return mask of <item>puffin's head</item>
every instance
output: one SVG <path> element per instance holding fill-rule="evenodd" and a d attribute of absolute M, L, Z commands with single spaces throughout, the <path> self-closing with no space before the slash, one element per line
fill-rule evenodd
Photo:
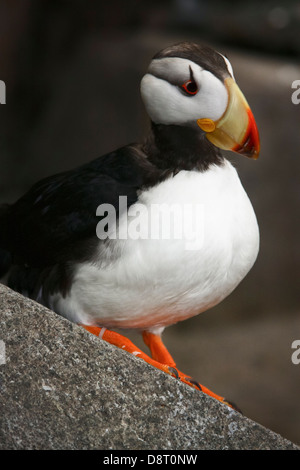
<path fill-rule="evenodd" d="M 231 150 L 253 158 L 258 158 L 260 148 L 258 130 L 251 110 L 244 96 L 235 82 L 231 65 L 227 58 L 210 48 L 187 42 L 184 42 L 164 49 L 154 56 L 150 64 L 148 71 L 141 81 L 141 94 L 149 117 L 155 124 L 174 125 L 193 127 L 204 132 L 208 140 L 221 149 Z"/>

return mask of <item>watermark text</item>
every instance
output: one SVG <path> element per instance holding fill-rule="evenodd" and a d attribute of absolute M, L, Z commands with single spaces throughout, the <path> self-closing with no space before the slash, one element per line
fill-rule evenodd
<path fill-rule="evenodd" d="M 292 89 L 296 89 L 295 90 L 292 94 L 291 99 L 293 104 L 298 105 L 300 102 L 300 80 L 294 80 L 292 83 Z"/>
<path fill-rule="evenodd" d="M 155 240 L 184 240 L 186 250 L 197 250 L 202 248 L 204 236 L 204 208 L 203 204 L 170 204 L 160 203 L 147 205 L 138 202 L 128 207 L 127 206 L 127 196 L 119 196 L 119 207 L 116 209 L 112 204 L 102 204 L 97 207 L 96 215 L 102 217 L 97 225 L 96 230 L 97 237 L 102 240 L 108 239 L 117 240 L 123 240 L 127 239 L 136 240 L 140 239 L 144 240 L 148 239 Z"/>
<path fill-rule="evenodd" d="M 6 104 L 6 86 L 4 81 L 2 80 L 0 80 L 0 104 Z"/>
<path fill-rule="evenodd" d="M 295 350 L 292 354 L 291 359 L 293 364 L 297 365 L 300 364 L 300 340 L 294 340 L 291 345 L 292 349 L 296 349 Z"/>

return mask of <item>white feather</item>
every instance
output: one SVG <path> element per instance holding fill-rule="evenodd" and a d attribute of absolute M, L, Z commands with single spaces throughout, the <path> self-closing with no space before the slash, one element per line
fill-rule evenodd
<path fill-rule="evenodd" d="M 139 328 L 154 331 L 162 330 L 165 326 L 195 315 L 215 305 L 231 293 L 252 267 L 257 255 L 259 246 L 259 235 L 257 221 L 251 204 L 242 186 L 236 171 L 228 161 L 222 166 L 213 166 L 205 172 L 183 171 L 141 194 L 138 203 L 144 204 L 149 211 L 152 204 L 199 204 L 203 207 L 204 219 L 202 244 L 198 250 L 185 249 L 191 233 L 186 233 L 182 239 L 159 240 L 147 239 L 111 240 L 110 245 L 110 258 L 103 264 L 103 252 L 99 242 L 99 262 L 94 264 L 83 263 L 78 266 L 70 294 L 64 299 L 58 293 L 51 298 L 51 305 L 55 310 L 74 321 L 108 327 Z M 130 222 L 125 214 L 120 221 L 120 225 Z M 192 214 L 191 219 L 187 221 L 187 227 L 193 227 Z"/>
<path fill-rule="evenodd" d="M 217 120 L 223 115 L 226 109 L 228 101 L 228 94 L 225 85 L 214 75 L 193 62 L 186 59 L 178 58 L 166 58 L 152 61 L 147 74 L 143 78 L 141 82 L 141 94 L 148 114 L 153 122 L 167 125 L 170 124 L 180 125 L 190 123 L 196 126 L 197 119 L 206 118 Z M 199 89 L 198 93 L 193 96 L 186 96 L 180 91 L 179 87 L 172 84 L 167 80 L 167 76 L 170 75 L 182 84 L 190 79 L 190 67 L 192 67 L 193 75 Z M 162 78 L 155 76 L 158 72 Z"/>
<path fill-rule="evenodd" d="M 227 68 L 227 69 L 229 73 L 232 77 L 233 79 L 234 77 L 234 75 L 232 66 L 230 62 L 227 57 L 221 54 L 226 64 Z"/>

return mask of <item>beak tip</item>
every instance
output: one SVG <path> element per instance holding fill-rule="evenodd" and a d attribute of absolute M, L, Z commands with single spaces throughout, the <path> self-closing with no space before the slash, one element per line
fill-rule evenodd
<path fill-rule="evenodd" d="M 244 138 L 245 139 L 243 143 L 233 148 L 232 150 L 248 157 L 257 160 L 260 152 L 260 142 L 258 130 L 253 116 L 249 108 L 248 114 L 249 118 L 248 129 Z"/>
<path fill-rule="evenodd" d="M 250 158 L 257 160 L 259 156 L 260 151 L 260 147 L 258 141 L 254 144 L 252 143 L 250 137 L 242 146 L 238 145 L 232 148 L 231 150 L 235 152 Z"/>

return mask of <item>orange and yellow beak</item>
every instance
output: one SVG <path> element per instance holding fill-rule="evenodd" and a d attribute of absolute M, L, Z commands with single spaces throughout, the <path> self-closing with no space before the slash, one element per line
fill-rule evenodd
<path fill-rule="evenodd" d="M 243 94 L 232 77 L 225 79 L 225 85 L 227 89 L 229 98 L 227 108 L 219 120 L 215 121 L 208 118 L 198 119 L 197 124 L 206 134 L 207 139 L 212 142 L 215 146 L 225 150 L 231 150 L 251 158 L 257 159 L 259 155 L 260 147 L 259 135 L 255 120 L 251 110 Z"/>

